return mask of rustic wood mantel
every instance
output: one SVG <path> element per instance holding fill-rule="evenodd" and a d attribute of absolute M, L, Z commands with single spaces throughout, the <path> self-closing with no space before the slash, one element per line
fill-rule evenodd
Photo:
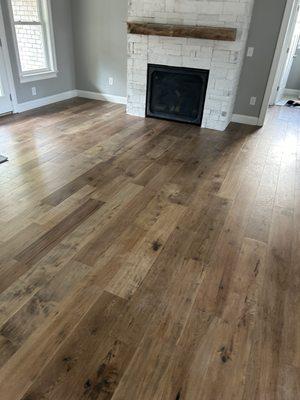
<path fill-rule="evenodd" d="M 134 34 L 147 35 L 163 36 L 176 37 L 184 37 L 193 38 L 214 40 L 223 41 L 236 41 L 237 29 L 233 28 L 220 27 L 206 26 L 196 26 L 178 25 L 168 24 L 146 23 L 128 22 L 128 33 Z"/>

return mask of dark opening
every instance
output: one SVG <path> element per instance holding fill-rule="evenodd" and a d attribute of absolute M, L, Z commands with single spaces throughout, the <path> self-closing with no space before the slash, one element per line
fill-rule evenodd
<path fill-rule="evenodd" d="M 176 67 L 148 64 L 148 71 L 146 112 L 147 117 L 153 117 L 201 125 L 202 120 L 208 80 L 209 75 L 209 71 L 200 69 Z"/>

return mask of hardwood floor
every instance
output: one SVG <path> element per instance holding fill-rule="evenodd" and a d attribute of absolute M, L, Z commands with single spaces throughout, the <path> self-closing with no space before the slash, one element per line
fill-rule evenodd
<path fill-rule="evenodd" d="M 77 99 L 25 114 L 0 119 L 0 153 L 8 156 L 10 161 L 0 166 L 1 197 L 0 206 L 0 400 L 74 400 L 78 399 L 109 400 L 295 400 L 300 398 L 300 111 L 278 106 L 270 110 L 265 128 L 259 130 L 234 124 L 224 133 L 198 128 L 194 126 L 128 116 L 121 105 Z"/>

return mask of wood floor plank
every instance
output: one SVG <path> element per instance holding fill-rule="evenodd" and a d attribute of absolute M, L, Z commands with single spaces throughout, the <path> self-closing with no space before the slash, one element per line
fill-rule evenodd
<path fill-rule="evenodd" d="M 176 173 L 176 169 L 180 167 L 176 164 L 175 166 L 171 164 L 167 167 L 162 168 L 158 174 L 150 181 L 146 187 L 137 194 L 127 205 L 125 209 L 121 209 L 96 239 L 87 245 L 79 254 L 78 261 L 91 265 L 95 263 L 97 258 L 101 256 L 102 252 L 106 249 L 110 242 L 118 237 L 125 229 L 138 215 L 152 199 L 160 188 L 169 178 L 171 176 Z"/>
<path fill-rule="evenodd" d="M 101 207 L 93 213 L 64 239 L 58 244 L 43 258 L 20 279 L 16 280 L 9 288 L 0 295 L 0 326 L 4 323 L 37 292 L 39 291 L 42 286 L 46 284 L 69 262 L 77 256 L 77 253 L 93 239 L 99 225 L 99 218 L 103 220 L 105 227 L 105 218 L 109 221 L 118 210 L 133 198 L 142 189 L 136 185 L 129 184 L 115 196 L 112 198 L 110 203 Z M 100 255 L 104 255 L 105 251 L 104 248 Z M 114 243 L 110 243 L 109 247 Z"/>
<path fill-rule="evenodd" d="M 121 270 L 110 283 L 106 290 L 125 299 L 133 295 L 136 289 L 140 286 L 155 260 L 157 259 L 170 235 L 176 227 L 178 221 L 184 212 L 185 211 L 184 207 L 176 205 L 170 205 L 166 210 L 162 212 L 156 223 L 149 230 L 145 236 L 132 251 Z"/>
<path fill-rule="evenodd" d="M 60 241 L 93 213 L 104 204 L 102 202 L 91 199 L 85 203 L 66 217 L 53 228 L 44 235 L 34 242 L 20 253 L 15 256 L 16 260 L 22 263 L 27 264 L 33 264 L 39 260 L 48 252 Z"/>
<path fill-rule="evenodd" d="M 34 399 L 42 398 L 46 396 L 49 399 L 64 398 L 70 400 L 75 397 L 79 398 L 86 393 L 88 396 L 92 385 L 96 394 L 106 393 L 104 391 L 113 391 L 113 387 L 118 384 L 118 376 L 122 374 L 121 370 L 117 369 L 117 362 L 113 366 L 114 370 L 112 373 L 111 381 L 101 388 L 101 367 L 106 358 L 113 357 L 114 353 L 118 352 L 118 347 L 121 347 L 122 352 L 127 351 L 125 359 L 130 355 L 130 351 L 120 342 L 112 338 L 107 334 L 114 323 L 119 312 L 122 312 L 123 306 L 123 300 L 113 295 L 104 292 L 92 308 L 82 320 L 74 333 L 65 342 L 62 347 L 49 361 L 34 384 L 30 387 L 22 397 L 24 399 L 30 397 Z M 94 357 L 96 358 L 95 370 L 92 376 L 97 376 L 97 370 L 99 375 L 100 381 L 99 393 L 89 373 L 89 367 L 82 370 L 82 365 L 89 365 Z M 54 374 L 48 375 L 48 369 L 56 372 Z M 118 368 L 122 367 L 123 362 Z"/>
<path fill-rule="evenodd" d="M 31 266 L 25 266 L 22 264 L 13 259 L 11 261 L 7 262 L 5 262 L 5 264 L 0 266 L 0 293 L 4 292 L 5 290 L 11 286 L 11 285 L 31 268 Z"/>
<path fill-rule="evenodd" d="M 48 314 L 44 321 L 44 323 L 37 327 L 18 350 L 11 346 L 11 342 L 6 340 L 2 344 L 3 359 L 7 360 L 7 354 L 11 356 L 6 365 L 2 368 L 0 377 L 9 375 L 16 369 L 20 359 L 25 360 L 21 362 L 21 367 L 18 371 L 19 375 L 18 385 L 11 388 L 12 392 L 12 399 L 20 391 L 25 390 L 28 384 L 33 381 L 35 377 L 39 375 L 40 371 L 46 364 L 56 350 L 58 350 L 66 338 L 74 331 L 81 320 L 102 294 L 105 287 L 114 276 L 116 263 L 121 266 L 122 255 L 131 249 L 142 235 L 143 233 L 140 228 L 131 227 L 131 229 L 124 232 L 118 243 L 111 247 L 108 251 L 91 271 L 83 282 L 79 282 L 74 288 L 72 293 L 58 305 L 53 314 Z M 32 326 L 30 318 L 26 323 L 26 326 Z M 31 362 L 31 368 L 27 367 L 26 362 Z M 74 261 L 70 265 L 74 265 Z M 19 380 L 21 384 L 19 387 Z"/>
<path fill-rule="evenodd" d="M 9 157 L 9 162 L 0 166 L 1 199 L 0 206 L 0 398 L 4 400 L 135 400 L 295 400 L 300 398 L 300 317 L 300 110 L 283 107 L 270 107 L 265 125 L 260 128 L 232 123 L 224 133 L 169 121 L 129 116 L 122 105 L 83 99 L 74 99 L 29 112 L 0 118 L 0 147 Z"/>
<path fill-rule="evenodd" d="M 276 208 L 274 213 L 271 236 L 269 245 L 264 274 L 262 290 L 259 300 L 261 304 L 255 323 L 253 335 L 258 340 L 253 340 L 251 347 L 250 360 L 247 373 L 248 377 L 245 387 L 244 398 L 246 399 L 252 396 L 261 397 L 263 396 L 268 399 L 279 399 L 278 385 L 279 381 L 279 375 L 281 370 L 280 361 L 281 352 L 285 353 L 289 347 L 283 347 L 284 305 L 285 304 L 291 266 L 292 248 L 293 220 L 293 213 L 289 210 Z"/>
<path fill-rule="evenodd" d="M 282 149 L 277 145 L 271 147 L 266 163 L 262 176 L 262 178 L 256 198 L 254 207 L 246 231 L 246 236 L 250 237 L 256 240 L 268 243 L 273 213 L 275 202 L 282 159 Z"/>
<path fill-rule="evenodd" d="M 55 314 L 58 304 L 72 291 L 74 286 L 86 276 L 90 269 L 89 267 L 73 261 L 60 271 L 48 285 L 46 285 L 39 291 L 20 309 L 1 327 L 0 334 L 3 343 L 9 343 L 10 352 L 10 356 L 16 352 L 32 333 L 36 329 L 44 323 L 45 319 L 50 317 Z M 0 348 L 0 361 L 1 367 L 7 360 L 8 349 L 6 345 Z M 6 357 L 2 354 L 6 352 Z"/>

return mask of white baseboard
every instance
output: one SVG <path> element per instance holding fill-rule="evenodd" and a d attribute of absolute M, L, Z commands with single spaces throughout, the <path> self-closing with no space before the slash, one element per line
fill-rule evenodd
<path fill-rule="evenodd" d="M 115 103 L 122 104 L 127 104 L 127 98 L 125 97 L 111 95 L 94 92 L 85 91 L 79 90 L 73 90 L 61 93 L 55 95 L 49 96 L 34 100 L 22 103 L 18 103 L 14 109 L 14 112 L 19 113 L 38 108 L 58 102 L 70 99 L 76 97 L 81 97 L 90 99 L 99 100 Z"/>
<path fill-rule="evenodd" d="M 73 90 L 65 92 L 56 95 L 44 97 L 39 99 L 17 104 L 14 111 L 15 112 L 19 113 L 41 107 L 58 102 L 70 99 L 76 97 L 81 97 L 89 99 L 98 100 L 121 104 L 127 104 L 127 98 L 125 97 L 117 96 L 95 92 L 86 91 L 80 90 Z M 255 117 L 247 116 L 245 115 L 233 114 L 231 121 L 238 123 L 252 125 L 259 125 L 259 119 Z"/>
<path fill-rule="evenodd" d="M 255 126 L 259 125 L 259 118 L 250 116 L 235 114 L 233 114 L 232 117 L 231 121 L 237 123 L 251 125 L 255 125 Z"/>
<path fill-rule="evenodd" d="M 34 100 L 22 103 L 18 103 L 15 108 L 13 112 L 19 113 L 34 109 L 41 107 L 58 102 L 70 99 L 76 97 L 77 97 L 77 91 L 75 90 L 65 92 L 55 95 L 49 96 Z"/>
<path fill-rule="evenodd" d="M 118 96 L 106 94 L 95 92 L 85 91 L 81 90 L 77 90 L 77 96 L 80 97 L 96 100 L 108 101 L 109 102 L 121 104 L 127 104 L 127 98 L 125 97 Z"/>
<path fill-rule="evenodd" d="M 284 91 L 284 96 L 295 96 L 300 97 L 300 90 L 292 89 L 288 89 L 287 87 Z"/>

